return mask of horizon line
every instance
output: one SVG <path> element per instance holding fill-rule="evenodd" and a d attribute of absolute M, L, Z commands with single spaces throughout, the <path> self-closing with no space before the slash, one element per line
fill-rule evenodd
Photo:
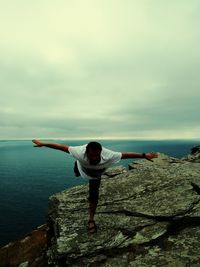
<path fill-rule="evenodd" d="M 83 138 L 79 137 L 39 137 L 37 138 L 0 138 L 0 141 L 30 141 L 34 139 L 43 140 L 82 140 L 126 140 L 145 141 L 161 141 L 168 140 L 175 141 L 188 140 L 200 141 L 200 138 L 161 138 L 154 138 L 142 137 L 138 138 L 130 137 L 81 137 Z"/>

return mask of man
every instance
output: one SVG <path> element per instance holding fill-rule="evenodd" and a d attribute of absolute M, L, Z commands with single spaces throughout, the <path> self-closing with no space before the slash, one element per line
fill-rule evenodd
<path fill-rule="evenodd" d="M 76 159 L 74 167 L 74 171 L 76 176 L 81 176 L 89 179 L 89 214 L 88 229 L 90 233 L 94 233 L 96 231 L 97 227 L 94 220 L 94 216 L 96 211 L 97 206 L 99 197 L 99 189 L 102 175 L 108 167 L 118 162 L 122 159 L 137 158 L 144 158 L 152 161 L 152 159 L 157 157 L 157 153 L 147 153 L 125 152 L 115 152 L 104 147 L 102 147 L 100 143 L 96 142 L 91 142 L 87 144 L 80 146 L 70 146 L 62 144 L 49 143 L 34 139 L 32 141 L 36 147 L 43 147 L 43 146 L 63 151 L 72 155 Z"/>

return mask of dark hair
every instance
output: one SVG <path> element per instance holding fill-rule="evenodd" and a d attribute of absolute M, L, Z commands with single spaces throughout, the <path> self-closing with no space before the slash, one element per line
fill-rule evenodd
<path fill-rule="evenodd" d="M 98 150 L 101 151 L 102 149 L 102 147 L 100 143 L 96 142 L 91 142 L 87 144 L 86 148 L 86 152 L 88 152 L 90 149 L 94 151 Z"/>

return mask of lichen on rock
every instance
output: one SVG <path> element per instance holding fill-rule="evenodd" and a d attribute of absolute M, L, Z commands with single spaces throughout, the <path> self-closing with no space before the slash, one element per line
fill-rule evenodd
<path fill-rule="evenodd" d="M 95 219 L 98 226 L 98 232 L 92 235 L 87 232 L 88 210 L 87 194 L 88 190 L 87 186 L 80 186 L 63 191 L 51 197 L 49 201 L 49 221 L 52 228 L 51 244 L 48 250 L 49 261 L 55 266 L 100 266 L 104 267 L 111 266 L 193 266 L 200 263 L 200 240 L 199 235 L 200 215 L 200 196 L 198 192 L 200 185 L 200 164 L 186 159 L 176 159 L 160 153 L 153 163 L 145 160 L 134 162 L 130 165 L 128 170 L 121 167 L 108 170 L 102 180 L 100 191 L 100 198 Z"/>

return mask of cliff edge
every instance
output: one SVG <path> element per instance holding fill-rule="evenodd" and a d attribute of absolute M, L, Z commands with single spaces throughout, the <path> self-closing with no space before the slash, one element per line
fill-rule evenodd
<path fill-rule="evenodd" d="M 47 253 L 49 261 L 53 266 L 68 266 L 72 267 L 85 266 L 117 267 L 138 266 L 200 266 L 200 162 L 200 151 L 198 148 L 193 154 L 182 159 L 173 158 L 160 153 L 158 158 L 154 159 L 154 163 L 144 160 L 137 161 L 129 165 L 129 171 L 122 167 L 108 170 L 102 181 L 100 192 L 100 199 L 95 219 L 98 226 L 98 232 L 92 235 L 87 232 L 88 211 L 87 186 L 78 186 L 51 196 L 49 200 L 49 224 L 51 231 L 50 245 Z"/>

